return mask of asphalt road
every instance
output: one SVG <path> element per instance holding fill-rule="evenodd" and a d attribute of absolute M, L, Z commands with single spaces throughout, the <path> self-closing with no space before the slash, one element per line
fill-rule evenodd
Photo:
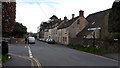
<path fill-rule="evenodd" d="M 23 65 L 28 66 L 38 66 L 40 68 L 40 66 L 118 66 L 118 62 L 114 60 L 113 60 L 103 57 L 88 53 L 72 49 L 66 47 L 61 45 L 55 44 L 48 44 L 44 42 L 38 41 L 36 41 L 36 44 L 19 45 L 10 45 L 9 48 L 9 53 L 14 56 L 11 56 L 17 59 L 18 56 L 20 58 L 17 60 L 9 59 L 11 60 L 4 64 L 6 66 L 12 65 L 14 66 L 14 64 L 16 65 L 15 66 L 25 66 Z M 13 61 L 17 63 L 15 63 L 12 63 Z"/>

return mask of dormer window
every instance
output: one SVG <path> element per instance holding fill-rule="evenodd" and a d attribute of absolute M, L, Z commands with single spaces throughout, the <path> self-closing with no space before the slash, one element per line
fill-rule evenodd
<path fill-rule="evenodd" d="M 80 20 L 77 20 L 77 24 L 80 24 Z"/>
<path fill-rule="evenodd" d="M 97 22 L 93 22 L 92 25 L 93 25 Z"/>

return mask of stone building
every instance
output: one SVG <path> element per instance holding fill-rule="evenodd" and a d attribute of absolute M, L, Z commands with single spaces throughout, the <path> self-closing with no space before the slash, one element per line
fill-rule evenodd
<path fill-rule="evenodd" d="M 79 16 L 75 17 L 74 16 L 76 15 L 72 14 L 72 19 L 71 19 L 67 21 L 66 21 L 60 25 L 59 25 L 58 29 L 57 27 L 59 33 L 58 37 L 59 43 L 63 44 L 67 44 L 66 45 L 70 43 L 70 41 L 69 43 L 70 39 L 75 38 L 77 34 L 85 28 L 88 23 L 89 22 L 85 19 L 84 15 L 84 11 L 80 10 L 79 12 Z"/>
<path fill-rule="evenodd" d="M 88 15 L 88 17 L 86 19 L 89 23 L 84 29 L 77 34 L 77 37 L 82 38 L 90 38 L 88 39 L 95 37 L 97 39 L 104 39 L 108 37 L 109 36 L 108 27 L 108 23 L 109 13 L 111 9 L 107 9 L 107 10 L 102 11 Z"/>
<path fill-rule="evenodd" d="M 57 34 L 57 28 L 60 23 L 61 23 L 61 19 L 58 19 L 57 16 L 54 15 L 50 18 L 49 25 L 44 31 L 44 38 L 51 38 L 55 40 L 56 42 L 57 40 L 56 41 Z"/>

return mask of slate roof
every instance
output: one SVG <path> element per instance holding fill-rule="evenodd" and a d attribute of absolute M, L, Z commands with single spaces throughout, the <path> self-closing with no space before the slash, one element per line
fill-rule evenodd
<path fill-rule="evenodd" d="M 59 29 L 67 28 L 68 27 L 76 21 L 79 17 L 79 16 L 76 17 L 71 19 L 61 24 L 58 28 Z"/>
<path fill-rule="evenodd" d="M 62 21 L 59 19 L 57 20 L 55 20 L 51 23 L 54 23 L 53 26 L 49 27 L 49 29 L 52 29 L 59 25 Z M 56 24 L 58 25 L 55 25 Z"/>
<path fill-rule="evenodd" d="M 53 15 L 53 16 L 49 18 L 51 19 L 57 19 L 59 18 L 55 15 Z"/>
<path fill-rule="evenodd" d="M 79 36 L 87 35 L 93 31 L 88 31 L 88 28 L 93 28 L 100 27 L 105 24 L 103 24 L 104 22 L 104 16 L 109 13 L 111 9 L 107 9 L 107 10 L 102 11 L 88 15 L 86 18 L 86 19 L 89 23 L 88 24 L 82 31 L 77 34 L 77 36 L 81 35 Z"/>

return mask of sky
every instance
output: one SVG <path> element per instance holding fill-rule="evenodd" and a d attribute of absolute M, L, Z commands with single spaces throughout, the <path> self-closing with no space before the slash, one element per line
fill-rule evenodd
<path fill-rule="evenodd" d="M 56 15 L 57 17 L 62 19 L 66 16 L 69 20 L 70 19 L 72 18 L 72 14 L 75 14 L 75 17 L 79 15 L 79 12 L 80 10 L 84 10 L 84 16 L 86 17 L 90 14 L 101 11 L 111 8 L 113 3 L 116 0 L 16 0 L 17 4 L 16 5 L 16 21 L 23 24 L 23 25 L 27 27 L 27 31 L 30 32 L 37 33 L 37 29 L 38 31 L 37 27 L 40 26 L 41 22 L 46 21 L 50 20 L 49 19 L 52 15 Z"/>

